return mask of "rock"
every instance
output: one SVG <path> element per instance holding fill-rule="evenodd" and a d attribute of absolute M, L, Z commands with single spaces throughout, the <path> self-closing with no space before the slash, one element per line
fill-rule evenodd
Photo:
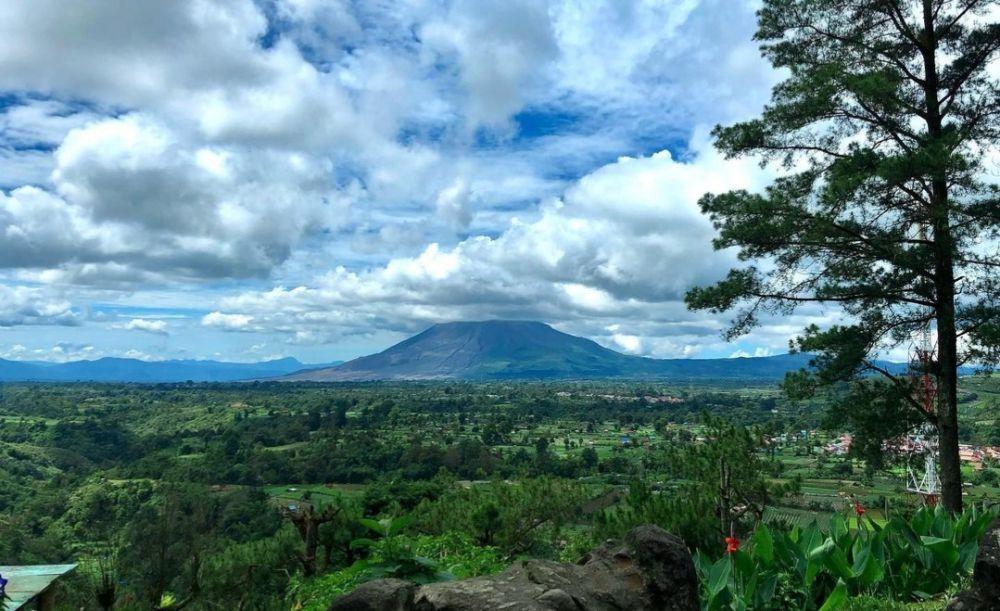
<path fill-rule="evenodd" d="M 1000 610 L 1000 518 L 998 518 L 987 529 L 977 555 L 975 563 L 971 588 L 960 593 L 949 602 L 948 611 L 995 611 Z"/>
<path fill-rule="evenodd" d="M 403 611 L 472 611 L 489 610 L 534 611 L 608 611 L 626 609 L 633 610 L 694 611 L 699 609 L 698 582 L 692 558 L 682 540 L 653 525 L 634 528 L 626 537 L 624 544 L 609 541 L 591 552 L 576 564 L 539 560 L 520 561 L 499 574 L 464 580 L 417 586 L 396 580 L 378 580 L 364 584 L 351 593 L 334 601 L 329 611 L 363 611 L 376 608 Z"/>
<path fill-rule="evenodd" d="M 350 593 L 336 599 L 329 608 L 330 611 L 405 611 L 412 608 L 413 596 L 417 586 L 410 582 L 398 579 L 380 579 L 363 584 Z"/>

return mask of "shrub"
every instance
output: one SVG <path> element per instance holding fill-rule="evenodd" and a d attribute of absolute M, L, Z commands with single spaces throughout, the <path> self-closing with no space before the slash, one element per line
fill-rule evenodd
<path fill-rule="evenodd" d="M 351 591 L 359 585 L 376 578 L 392 576 L 411 579 L 422 582 L 456 578 L 460 579 L 498 572 L 508 566 L 502 555 L 496 548 L 477 546 L 470 536 L 464 533 L 452 532 L 441 535 L 433 536 L 422 535 L 416 536 L 401 535 L 385 536 L 369 545 L 370 557 L 354 563 L 349 567 L 305 580 L 295 577 L 291 589 L 291 603 L 293 607 L 300 604 L 303 611 L 324 610 L 333 599 Z M 423 568 L 419 575 L 403 575 L 392 568 L 405 565 Z"/>
<path fill-rule="evenodd" d="M 843 516 L 834 517 L 825 533 L 814 523 L 804 528 L 794 527 L 785 532 L 762 524 L 752 534 L 745 550 L 736 542 L 728 542 L 729 553 L 714 562 L 700 551 L 694 560 L 702 582 L 704 609 L 821 609 L 825 611 L 843 608 L 853 596 L 864 595 L 899 600 L 925 600 L 952 589 L 970 574 L 981 538 L 995 513 L 970 510 L 955 519 L 942 509 L 922 508 L 909 521 L 893 518 L 883 525 L 859 515 L 857 529 L 852 530 Z"/>

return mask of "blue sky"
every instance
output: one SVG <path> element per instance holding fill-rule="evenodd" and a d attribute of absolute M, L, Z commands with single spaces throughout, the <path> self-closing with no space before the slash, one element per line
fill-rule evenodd
<path fill-rule="evenodd" d="M 797 329 L 828 314 L 811 309 L 784 320 L 771 320 L 735 345 L 720 339 L 726 317 L 686 312 L 681 299 L 687 287 L 716 280 L 735 262 L 732 254 L 711 251 L 712 228 L 695 204 L 704 191 L 762 187 L 772 175 L 752 160 L 724 160 L 711 148 L 710 128 L 758 113 L 779 76 L 761 59 L 753 40 L 755 3 L 736 0 L 588 1 L 183 0 L 143 3 L 10 0 L 0 12 L 0 326 L 0 358 L 52 360 L 114 356 L 248 360 L 294 356 L 310 363 L 349 358 L 383 348 L 435 322 L 497 318 L 537 319 L 626 352 L 663 357 L 706 357 L 783 352 Z"/>

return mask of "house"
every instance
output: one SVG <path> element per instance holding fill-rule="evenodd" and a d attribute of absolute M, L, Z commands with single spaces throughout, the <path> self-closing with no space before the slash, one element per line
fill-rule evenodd
<path fill-rule="evenodd" d="M 59 565 L 0 566 L 0 574 L 7 582 L 5 590 L 9 598 L 3 608 L 9 611 L 32 608 L 41 611 L 52 611 L 55 606 L 55 590 L 53 586 L 58 579 L 76 569 L 76 564 Z M 1 606 L 5 601 L 0 601 Z"/>
<path fill-rule="evenodd" d="M 969 463 L 976 469 L 981 469 L 984 455 L 981 449 L 975 446 L 964 444 L 959 444 L 959 453 L 960 461 Z"/>
<path fill-rule="evenodd" d="M 852 436 L 845 434 L 827 444 L 824 448 L 824 452 L 837 456 L 844 456 L 848 454 L 851 448 L 852 442 Z"/>

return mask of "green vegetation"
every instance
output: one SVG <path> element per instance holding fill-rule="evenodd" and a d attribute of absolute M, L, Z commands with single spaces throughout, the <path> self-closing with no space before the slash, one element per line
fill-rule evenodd
<path fill-rule="evenodd" d="M 78 562 L 83 566 L 61 594 L 68 608 L 286 609 L 297 604 L 314 609 L 365 580 L 390 574 L 417 580 L 460 578 L 499 571 L 520 556 L 573 561 L 603 539 L 619 536 L 635 525 L 652 521 L 682 536 L 709 567 L 726 558 L 724 537 L 735 536 L 752 559 L 762 523 L 775 541 L 811 533 L 817 538 L 870 537 L 880 527 L 890 534 L 914 520 L 920 501 L 906 493 L 902 461 L 887 460 L 882 470 L 869 470 L 859 457 L 827 455 L 821 448 L 841 431 L 825 428 L 825 399 L 791 402 L 776 387 L 672 386 L 646 382 L 493 383 L 168 385 L 6 385 L 0 400 L 0 564 Z M 973 378 L 963 382 L 964 441 L 983 444 L 994 433 L 999 384 L 995 378 Z M 886 577 L 875 587 L 863 587 L 824 564 L 811 595 L 794 599 L 819 605 L 842 577 L 848 592 L 911 604 L 922 595 Z M 997 503 L 1000 469 L 989 463 L 971 473 L 967 501 L 978 506 Z M 965 560 L 921 591 L 937 601 L 967 574 Z M 782 597 L 801 589 L 795 571 L 784 564 L 769 566 Z M 886 534 L 885 553 L 904 544 L 898 536 Z M 854 500 L 868 509 L 862 521 L 853 516 Z M 966 559 L 972 540 L 956 544 Z"/>
<path fill-rule="evenodd" d="M 940 505 L 936 510 L 922 508 L 908 520 L 895 517 L 882 524 L 868 517 L 861 506 L 857 505 L 855 527 L 841 516 L 835 517 L 824 531 L 814 524 L 783 531 L 760 525 L 753 531 L 747 550 L 741 549 L 735 539 L 731 553 L 713 562 L 700 553 L 696 555 L 696 566 L 703 581 L 705 608 L 710 609 L 734 608 L 775 609 L 825 609 L 842 607 L 849 596 L 865 595 L 873 597 L 907 600 L 929 599 L 958 585 L 971 570 L 979 543 L 996 512 L 971 510 L 954 519 Z"/>

